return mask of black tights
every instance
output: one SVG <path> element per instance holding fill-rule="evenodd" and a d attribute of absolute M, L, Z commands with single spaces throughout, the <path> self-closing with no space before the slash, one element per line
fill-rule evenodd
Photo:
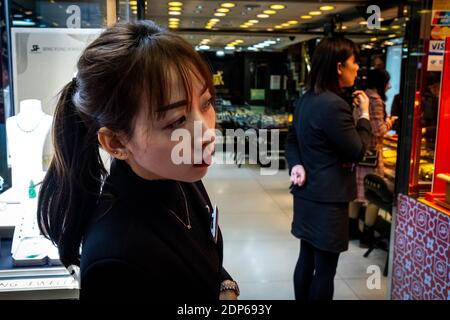
<path fill-rule="evenodd" d="M 334 281 L 339 255 L 339 253 L 329 252 L 318 249 L 314 247 L 309 243 L 301 239 L 301 245 L 299 258 L 294 273 L 294 287 L 296 300 L 309 301 L 332 300 L 334 291 Z"/>

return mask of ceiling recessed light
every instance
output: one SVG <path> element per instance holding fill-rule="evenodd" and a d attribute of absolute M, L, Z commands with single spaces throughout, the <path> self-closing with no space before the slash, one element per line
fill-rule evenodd
<path fill-rule="evenodd" d="M 137 6 L 130 6 L 130 9 L 133 10 L 137 10 L 138 9 Z"/>
<path fill-rule="evenodd" d="M 391 34 L 387 37 L 391 38 L 395 38 L 396 36 L 396 34 Z"/>
<path fill-rule="evenodd" d="M 282 26 L 278 25 L 273 28 L 278 29 L 284 28 Z"/>
<path fill-rule="evenodd" d="M 206 45 L 203 45 L 199 46 L 199 49 L 204 50 L 209 50 L 210 48 L 210 46 Z"/>
<path fill-rule="evenodd" d="M 136 15 L 137 13 L 138 12 L 134 10 L 133 12 L 132 10 L 132 14 Z"/>
<path fill-rule="evenodd" d="M 181 2 L 170 2 L 169 1 L 168 6 L 173 6 L 178 7 L 183 6 L 183 3 Z M 131 5 L 131 2 L 136 2 L 137 5 L 137 1 L 131 1 L 130 2 Z"/>
<path fill-rule="evenodd" d="M 275 14 L 278 12 L 274 10 L 264 10 L 263 13 L 266 14 L 273 15 L 271 14 Z"/>
<path fill-rule="evenodd" d="M 311 19 L 312 19 L 312 16 L 308 15 L 303 15 L 302 14 L 301 19 L 306 19 L 304 20 Z"/>
<path fill-rule="evenodd" d="M 323 11 L 328 11 L 336 9 L 334 8 L 336 7 L 329 5 L 331 6 L 321 6 L 319 9 Z"/>
<path fill-rule="evenodd" d="M 289 25 L 295 25 L 299 23 L 299 22 L 295 20 L 292 20 L 287 22 Z"/>
<path fill-rule="evenodd" d="M 236 48 L 233 46 L 227 46 L 226 45 L 225 50 L 233 50 Z"/>
<path fill-rule="evenodd" d="M 249 25 L 243 24 L 239 26 L 242 28 L 249 28 Z"/>
<path fill-rule="evenodd" d="M 181 12 L 177 11 L 169 11 L 169 15 L 181 15 Z"/>
<path fill-rule="evenodd" d="M 285 8 L 285 6 L 283 5 L 277 4 L 273 4 L 275 5 L 271 5 L 270 8 L 276 10 L 281 10 Z"/>
<path fill-rule="evenodd" d="M 234 3 L 223 3 L 222 2 L 221 7 L 228 8 L 232 8 L 236 6 Z"/>
<path fill-rule="evenodd" d="M 167 10 L 172 11 L 182 11 L 182 8 L 180 7 L 169 7 L 169 9 Z"/>
<path fill-rule="evenodd" d="M 273 31 L 275 30 L 272 28 L 269 28 L 266 30 L 270 32 Z"/>
<path fill-rule="evenodd" d="M 284 23 L 280 25 L 283 27 L 287 27 L 291 25 L 288 23 Z"/>
<path fill-rule="evenodd" d="M 181 20 L 178 18 L 169 18 L 168 20 L 171 22 L 178 22 Z"/>
<path fill-rule="evenodd" d="M 379 29 L 382 31 L 387 31 L 390 29 L 386 27 L 383 27 Z"/>
<path fill-rule="evenodd" d="M 128 2 L 130 3 L 128 4 L 133 5 L 137 5 L 137 1 L 133 0 Z"/>
<path fill-rule="evenodd" d="M 169 28 L 177 28 L 180 26 L 178 25 L 169 25 Z"/>
<path fill-rule="evenodd" d="M 361 25 L 367 25 L 368 24 L 367 21 L 362 21 L 358 23 Z"/>
<path fill-rule="evenodd" d="M 218 12 L 227 13 L 231 10 L 227 8 L 218 8 L 216 11 Z"/>
<path fill-rule="evenodd" d="M 374 37 L 375 38 L 371 38 L 370 41 L 374 42 L 378 40 L 378 38 Z"/>
<path fill-rule="evenodd" d="M 390 28 L 395 29 L 397 29 L 402 28 L 398 25 L 394 25 Z"/>
<path fill-rule="evenodd" d="M 225 13 L 217 12 L 213 14 L 215 15 L 213 16 L 222 17 L 227 15 Z"/>
<path fill-rule="evenodd" d="M 251 20 L 247 21 L 253 24 L 257 23 L 260 21 L 258 20 Z"/>
<path fill-rule="evenodd" d="M 341 28 L 342 30 L 346 30 L 347 28 L 347 26 L 342 26 Z"/>
<path fill-rule="evenodd" d="M 322 14 L 322 12 L 320 11 L 310 11 L 308 14 L 312 16 L 317 16 Z"/>
<path fill-rule="evenodd" d="M 220 22 L 220 19 L 216 18 L 213 18 L 208 21 L 213 22 L 215 23 Z"/>
<path fill-rule="evenodd" d="M 267 14 L 258 14 L 257 17 L 260 18 L 268 18 L 271 17 Z"/>
<path fill-rule="evenodd" d="M 244 41 L 240 39 L 234 41 L 239 44 L 239 43 L 243 43 Z"/>

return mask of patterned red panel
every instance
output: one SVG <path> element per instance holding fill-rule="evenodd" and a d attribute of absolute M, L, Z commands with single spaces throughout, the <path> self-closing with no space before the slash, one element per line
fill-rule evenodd
<path fill-rule="evenodd" d="M 403 195 L 398 195 L 398 210 L 396 216 L 393 271 L 392 300 L 450 300 L 450 217 L 411 198 Z"/>

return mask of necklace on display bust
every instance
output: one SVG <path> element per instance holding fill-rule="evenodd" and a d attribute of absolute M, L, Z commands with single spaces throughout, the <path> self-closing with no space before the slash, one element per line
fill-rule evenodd
<path fill-rule="evenodd" d="M 31 133 L 35 131 L 38 128 L 45 116 L 45 112 L 41 117 L 37 123 L 32 129 L 28 129 L 28 130 L 23 128 L 19 125 L 18 116 L 16 116 L 15 121 L 18 128 L 23 132 L 27 133 Z"/>
<path fill-rule="evenodd" d="M 180 188 L 181 192 L 183 195 L 185 206 L 187 218 L 187 224 L 172 210 L 168 208 L 168 209 L 189 231 L 192 228 L 190 220 L 190 215 L 188 206 L 187 201 L 187 199 L 182 187 L 178 181 L 177 183 L 178 187 Z"/>

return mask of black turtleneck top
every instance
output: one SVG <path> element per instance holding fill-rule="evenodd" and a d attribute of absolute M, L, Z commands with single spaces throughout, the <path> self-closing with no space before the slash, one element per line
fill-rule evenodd
<path fill-rule="evenodd" d="M 170 180 L 146 180 L 136 175 L 124 161 L 115 160 L 103 187 L 93 219 L 83 239 L 81 257 L 81 283 L 80 298 L 125 298 L 191 300 L 218 300 L 220 291 L 220 284 L 223 280 L 231 278 L 222 266 L 222 238 L 220 232 L 216 244 L 210 230 L 212 206 L 202 182 L 187 183 Z M 188 211 L 186 207 L 184 195 L 186 196 Z M 191 228 L 186 228 L 190 221 Z"/>

